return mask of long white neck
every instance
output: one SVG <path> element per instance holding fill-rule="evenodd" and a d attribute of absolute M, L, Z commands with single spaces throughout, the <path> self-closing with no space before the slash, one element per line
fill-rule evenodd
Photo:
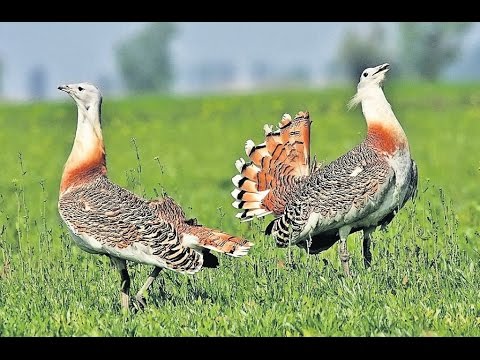
<path fill-rule="evenodd" d="M 367 131 L 366 142 L 379 150 L 393 155 L 398 150 L 408 150 L 408 140 L 402 127 L 395 115 L 380 86 L 375 84 L 371 84 L 360 88 L 358 90 L 350 104 L 361 103 L 362 110 L 367 124 Z"/>
<path fill-rule="evenodd" d="M 382 89 L 378 86 L 370 86 L 370 87 L 359 89 L 356 96 L 360 97 L 362 110 L 368 126 L 372 123 L 381 122 L 382 124 L 401 128 L 401 126 L 396 118 L 390 105 L 386 98 Z"/>
<path fill-rule="evenodd" d="M 70 155 L 65 165 L 62 178 L 61 191 L 65 190 L 72 185 L 87 180 L 93 176 L 100 174 L 106 174 L 106 165 L 105 152 L 101 127 L 100 103 L 98 106 L 91 106 L 87 108 L 77 105 L 78 110 L 76 134 L 73 146 Z"/>
<path fill-rule="evenodd" d="M 103 138 L 101 128 L 100 111 L 93 106 L 88 109 L 78 107 L 77 126 L 75 138 L 70 157 L 82 157 L 96 150 L 100 142 L 103 147 Z"/>

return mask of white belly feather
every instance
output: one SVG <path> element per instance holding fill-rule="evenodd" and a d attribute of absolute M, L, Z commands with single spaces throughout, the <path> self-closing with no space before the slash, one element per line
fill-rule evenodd
<path fill-rule="evenodd" d="M 103 244 L 94 237 L 87 234 L 75 232 L 73 226 L 67 221 L 65 221 L 74 242 L 83 250 L 89 253 L 96 254 L 108 254 L 119 258 L 136 262 L 164 268 L 168 268 L 167 263 L 158 256 L 154 255 L 151 248 L 140 243 L 134 243 L 124 248 L 119 248 L 105 244 Z"/>

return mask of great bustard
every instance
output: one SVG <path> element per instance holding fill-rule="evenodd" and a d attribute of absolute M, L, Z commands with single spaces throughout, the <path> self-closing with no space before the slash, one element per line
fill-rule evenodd
<path fill-rule="evenodd" d="M 211 254 L 210 250 L 236 257 L 245 255 L 253 244 L 246 240 L 220 231 L 199 225 L 195 219 L 186 219 L 184 211 L 172 198 L 167 196 L 153 201 L 141 198 L 132 192 L 113 183 L 108 179 L 104 145 L 101 127 L 101 115 L 102 95 L 95 85 L 87 83 L 79 83 L 57 87 L 72 97 L 76 104 L 78 113 L 76 135 L 70 155 L 65 164 L 61 181 L 58 205 L 59 212 L 77 245 L 88 253 L 108 255 L 121 274 L 121 305 L 125 308 L 129 307 L 130 280 L 126 260 L 154 266 L 154 269 L 143 286 L 136 295 L 137 305 L 145 306 L 143 294 L 150 286 L 162 268 L 185 273 L 194 273 L 204 267 L 215 267 L 219 264 L 217 258 Z"/>
<path fill-rule="evenodd" d="M 370 235 L 379 225 L 386 226 L 408 199 L 415 195 L 418 180 L 416 164 L 411 158 L 407 137 L 384 94 L 382 85 L 389 63 L 365 69 L 361 74 L 356 93 L 349 103 L 350 108 L 360 103 L 367 125 L 367 133 L 365 139 L 351 150 L 325 166 L 318 166 L 315 161 L 310 162 L 310 120 L 308 112 L 301 112 L 292 120 L 289 114 L 284 115 L 278 129 L 274 130 L 269 125 L 265 125 L 265 142 L 255 145 L 251 139 L 246 142 L 245 149 L 249 162 L 241 158 L 235 164 L 240 174 L 233 177 L 232 181 L 237 188 L 231 193 L 235 200 L 233 206 L 243 211 L 236 216 L 245 221 L 272 213 L 276 217 L 267 227 L 266 232 L 275 238 L 277 246 L 284 247 L 293 244 L 306 249 L 313 254 L 328 249 L 339 240 L 339 255 L 345 274 L 350 276 L 347 246 L 347 235 L 363 229 L 363 251 L 365 266 L 371 264 Z"/>

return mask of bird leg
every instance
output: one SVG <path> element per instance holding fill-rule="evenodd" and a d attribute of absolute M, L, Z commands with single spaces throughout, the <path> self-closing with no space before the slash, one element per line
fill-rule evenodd
<path fill-rule="evenodd" d="M 111 259 L 113 263 L 117 268 L 120 274 L 121 278 L 121 287 L 120 291 L 121 291 L 120 295 L 121 305 L 123 309 L 129 309 L 129 297 L 130 283 L 130 279 L 127 268 L 125 260 L 121 259 L 111 256 Z"/>
<path fill-rule="evenodd" d="M 371 265 L 372 255 L 370 250 L 371 240 L 371 234 L 375 229 L 375 227 L 371 227 L 363 230 L 363 237 L 364 235 L 363 242 L 363 250 L 364 264 L 366 268 L 370 267 Z"/>
<path fill-rule="evenodd" d="M 312 240 L 311 233 L 309 233 L 308 236 L 308 240 L 306 240 L 306 246 L 307 254 L 310 254 L 310 249 L 312 244 Z"/>
<path fill-rule="evenodd" d="M 155 267 L 148 278 L 144 284 L 138 292 L 135 297 L 136 301 L 137 301 L 137 305 L 139 309 L 142 309 L 146 307 L 146 303 L 143 294 L 146 290 L 148 290 L 151 285 L 158 275 L 160 273 L 161 269 L 160 267 Z"/>
<path fill-rule="evenodd" d="M 340 242 L 338 248 L 339 255 L 344 272 L 344 274 L 348 277 L 352 276 L 351 275 L 349 269 L 349 260 L 350 256 L 347 250 L 347 245 L 346 241 L 352 227 L 346 226 L 339 229 Z"/>

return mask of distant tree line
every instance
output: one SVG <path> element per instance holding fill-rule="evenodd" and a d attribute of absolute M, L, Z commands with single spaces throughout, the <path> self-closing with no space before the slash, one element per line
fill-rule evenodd
<path fill-rule="evenodd" d="M 392 38 L 387 36 L 385 26 L 379 23 L 373 23 L 367 33 L 360 33 L 352 28 L 346 32 L 339 45 L 336 63 L 338 68 L 348 77 L 357 79 L 363 69 L 386 61 L 393 63 L 397 71 L 398 76 L 415 77 L 423 80 L 434 81 L 438 79 L 446 68 L 459 58 L 462 48 L 462 41 L 473 23 L 466 22 L 402 22 L 394 24 L 397 36 L 391 44 L 386 43 Z M 167 22 L 148 24 L 140 31 L 118 45 L 115 54 L 121 77 L 125 86 L 129 90 L 138 92 L 157 91 L 167 91 L 171 89 L 174 81 L 174 67 L 171 50 L 171 44 L 177 32 L 176 24 Z"/>

